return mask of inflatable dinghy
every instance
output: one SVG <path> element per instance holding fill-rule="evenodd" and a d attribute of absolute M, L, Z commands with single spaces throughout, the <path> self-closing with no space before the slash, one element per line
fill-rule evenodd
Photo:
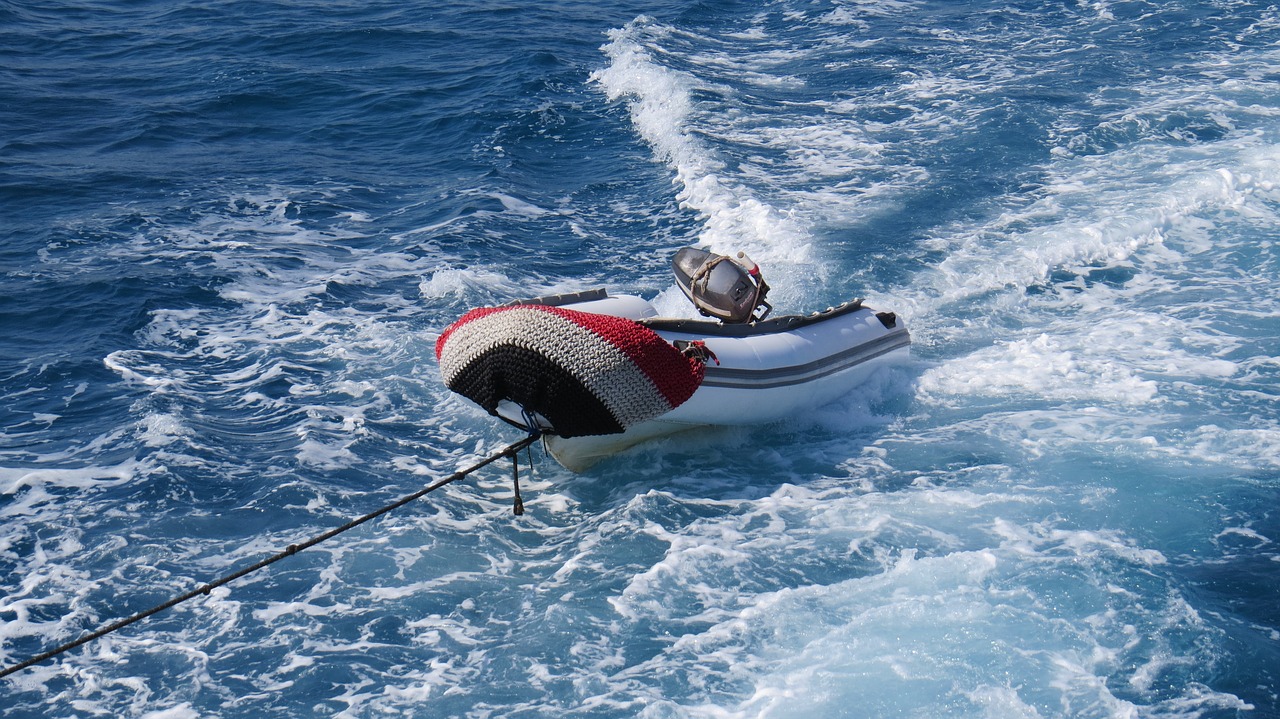
<path fill-rule="evenodd" d="M 516 301 L 500 307 L 473 310 L 441 334 L 436 349 L 446 384 L 502 419 L 525 429 L 545 433 L 548 451 L 565 467 L 576 472 L 637 443 L 700 426 L 768 424 L 822 406 L 850 392 L 880 366 L 906 360 L 911 336 L 892 312 L 877 312 L 856 299 L 817 313 L 767 318 L 766 286 L 748 259 L 716 272 L 726 258 L 686 247 L 673 263 L 679 284 L 687 293 L 714 300 L 720 309 L 697 307 L 715 320 L 661 318 L 649 302 L 637 296 L 610 296 L 605 289 Z M 716 265 L 698 275 L 697 270 L 714 261 Z"/>

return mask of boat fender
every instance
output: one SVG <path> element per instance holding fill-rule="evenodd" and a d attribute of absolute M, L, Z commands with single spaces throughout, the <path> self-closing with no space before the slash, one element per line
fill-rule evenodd
<path fill-rule="evenodd" d="M 521 305 L 471 310 L 444 331 L 436 342 L 436 354 L 446 386 L 498 417 L 497 405 L 505 399 L 518 405 L 528 414 L 540 414 L 552 427 L 550 431 L 563 437 L 622 433 L 628 426 L 656 418 L 685 402 L 702 384 L 705 358 L 688 356 L 650 329 L 629 319 L 540 305 Z"/>

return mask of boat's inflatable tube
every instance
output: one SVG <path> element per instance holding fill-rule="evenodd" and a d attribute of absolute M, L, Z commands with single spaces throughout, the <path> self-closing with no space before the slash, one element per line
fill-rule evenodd
<path fill-rule="evenodd" d="M 436 346 L 446 383 L 501 418 L 522 427 L 535 423 L 553 433 L 545 442 L 552 455 L 569 470 L 582 471 L 601 459 L 646 440 L 701 426 L 762 424 L 792 417 L 838 399 L 866 380 L 879 366 L 905 360 L 911 340 L 907 330 L 892 313 L 874 311 L 856 300 L 809 315 L 789 315 L 741 324 L 659 317 L 650 303 L 634 296 L 610 296 L 603 290 L 522 300 L 504 307 L 474 310 L 444 332 Z M 678 346 L 705 349 L 704 357 L 713 360 L 706 366 L 674 349 Z"/>
<path fill-rule="evenodd" d="M 532 303 L 512 306 L 474 309 L 444 331 L 436 343 L 436 353 L 446 385 L 498 417 L 500 404 L 513 403 L 521 408 L 520 416 L 503 418 L 525 426 L 534 424 L 563 438 L 622 433 L 629 427 L 666 414 L 693 396 L 704 376 L 703 361 L 686 356 L 652 330 L 628 318 Z"/>

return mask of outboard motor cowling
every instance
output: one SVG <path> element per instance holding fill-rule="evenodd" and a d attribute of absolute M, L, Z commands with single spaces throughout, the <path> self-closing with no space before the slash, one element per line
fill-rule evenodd
<path fill-rule="evenodd" d="M 679 249 L 672 261 L 672 267 L 678 284 L 701 314 L 732 324 L 763 320 L 773 308 L 764 299 L 769 289 L 754 262 L 739 251 L 736 259 L 691 247 Z"/>

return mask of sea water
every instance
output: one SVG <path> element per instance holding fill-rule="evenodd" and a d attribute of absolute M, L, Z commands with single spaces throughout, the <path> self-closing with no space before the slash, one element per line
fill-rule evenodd
<path fill-rule="evenodd" d="M 507 463 L 190 602 L 0 681 L 0 717 L 1206 717 L 1280 717 L 1280 249 L 1280 9 L 1253 0 L 941 1 L 881 0 L 445 2 L 22 2 L 0 5 L 0 665 L 8 666 L 178 595 L 395 500 L 519 438 L 517 433 L 443 387 L 432 353 L 436 336 L 469 307 L 603 286 L 687 315 L 666 264 L 681 245 L 746 252 L 762 266 L 779 312 L 812 312 L 857 296 L 902 318 L 914 336 L 912 360 L 879 372 L 864 388 L 780 425 L 692 432 L 640 447 L 574 476 L 537 451 L 522 460 L 526 514 L 513 517 Z"/>

